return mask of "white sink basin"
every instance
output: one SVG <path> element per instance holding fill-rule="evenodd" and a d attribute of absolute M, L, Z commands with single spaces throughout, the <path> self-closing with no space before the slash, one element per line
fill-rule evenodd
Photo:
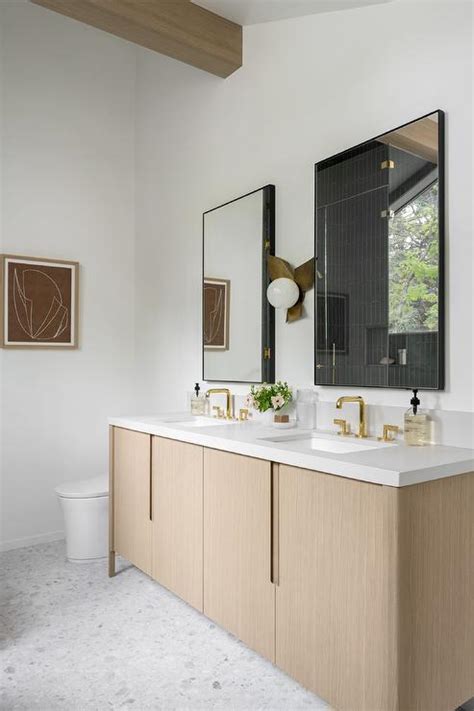
<path fill-rule="evenodd" d="M 373 441 L 362 440 L 328 435 L 327 436 L 308 432 L 307 434 L 298 434 L 261 438 L 262 441 L 285 444 L 290 445 L 292 449 L 296 447 L 300 450 L 308 450 L 335 453 L 352 453 L 370 450 L 393 445 L 389 443 L 381 443 Z"/>
<path fill-rule="evenodd" d="M 221 425 L 228 425 L 234 423 L 231 421 L 203 416 L 195 416 L 189 419 L 183 419 L 175 418 L 163 419 L 162 422 L 168 424 L 176 424 L 181 426 L 192 427 L 204 427 Z"/>

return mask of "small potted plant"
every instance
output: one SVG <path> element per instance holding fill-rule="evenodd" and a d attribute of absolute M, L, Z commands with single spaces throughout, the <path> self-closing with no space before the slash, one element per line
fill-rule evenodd
<path fill-rule="evenodd" d="M 263 420 L 278 426 L 290 426 L 289 417 L 287 412 L 288 406 L 292 401 L 293 396 L 292 391 L 286 382 L 278 381 L 277 383 L 271 384 L 253 385 L 246 401 L 247 406 L 254 409 L 259 413 L 264 414 Z"/>

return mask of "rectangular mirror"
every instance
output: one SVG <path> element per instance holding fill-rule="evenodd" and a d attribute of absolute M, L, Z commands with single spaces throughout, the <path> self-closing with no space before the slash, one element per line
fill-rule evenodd
<path fill-rule="evenodd" d="M 437 111 L 315 164 L 315 248 L 317 270 L 315 294 L 315 381 L 316 385 L 443 389 L 444 383 L 444 113 Z"/>
<path fill-rule="evenodd" d="M 274 254 L 275 224 L 275 186 L 269 185 L 203 213 L 203 380 L 218 382 L 273 382 L 275 373 L 274 354 L 274 313 L 266 298 L 266 291 L 269 281 L 267 270 L 267 254 Z"/>

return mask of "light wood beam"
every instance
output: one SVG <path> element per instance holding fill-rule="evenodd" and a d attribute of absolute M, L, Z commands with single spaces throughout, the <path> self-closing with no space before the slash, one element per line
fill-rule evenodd
<path fill-rule="evenodd" d="M 236 71 L 242 64 L 242 27 L 187 0 L 30 0 L 35 4 L 39 5 L 117 36 L 224 78 Z"/>
<path fill-rule="evenodd" d="M 436 164 L 438 163 L 438 123 L 427 117 L 427 118 L 413 122 L 401 128 L 387 134 L 377 139 L 381 142 L 399 148 L 422 158 Z"/>

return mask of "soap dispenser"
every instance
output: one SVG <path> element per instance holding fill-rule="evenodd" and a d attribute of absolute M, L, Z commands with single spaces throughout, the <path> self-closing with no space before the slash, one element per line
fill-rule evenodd
<path fill-rule="evenodd" d="M 413 397 L 410 402 L 411 406 L 404 415 L 404 438 L 407 445 L 412 446 L 423 446 L 430 443 L 430 438 L 431 424 L 430 419 L 427 413 L 419 408 L 420 402 L 417 396 L 418 389 L 413 389 Z"/>
<path fill-rule="evenodd" d="M 204 395 L 200 395 L 200 388 L 199 383 L 195 383 L 194 392 L 191 398 L 191 415 L 205 415 L 206 399 Z"/>

